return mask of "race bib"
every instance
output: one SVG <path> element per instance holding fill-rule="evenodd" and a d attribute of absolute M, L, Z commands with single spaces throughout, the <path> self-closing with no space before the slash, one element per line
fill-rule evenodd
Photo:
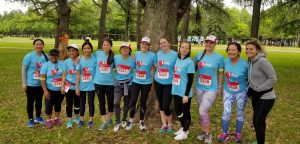
<path fill-rule="evenodd" d="M 82 75 L 82 82 L 90 82 L 92 80 L 92 76 L 91 73 L 85 73 L 83 74 Z"/>
<path fill-rule="evenodd" d="M 179 74 L 174 74 L 172 84 L 175 85 L 180 85 L 181 77 Z"/>
<path fill-rule="evenodd" d="M 120 74 L 126 75 L 130 73 L 131 67 L 126 65 L 119 64 L 117 68 L 117 72 Z"/>
<path fill-rule="evenodd" d="M 227 85 L 229 89 L 230 90 L 235 92 L 239 91 L 239 83 L 237 82 L 232 82 L 228 81 L 227 84 Z"/>
<path fill-rule="evenodd" d="M 111 67 L 110 69 L 110 65 L 106 64 L 106 62 L 99 61 L 101 62 L 99 62 L 99 67 L 100 73 L 110 73 Z"/>
<path fill-rule="evenodd" d="M 40 79 L 40 70 L 35 70 L 34 72 L 33 79 Z"/>
<path fill-rule="evenodd" d="M 65 92 L 67 93 L 69 90 L 71 86 L 71 84 L 70 83 L 66 81 L 64 87 Z"/>
<path fill-rule="evenodd" d="M 211 86 L 211 76 L 200 74 L 199 79 L 199 83 L 202 85 L 207 86 Z"/>
<path fill-rule="evenodd" d="M 163 79 L 168 79 L 169 77 L 169 70 L 167 69 L 159 68 L 158 71 L 158 78 Z"/>
<path fill-rule="evenodd" d="M 52 82 L 52 86 L 55 87 L 61 87 L 62 85 L 62 78 L 53 78 Z"/>
<path fill-rule="evenodd" d="M 139 79 L 145 80 L 146 78 L 146 71 L 138 71 L 137 69 L 136 74 L 136 78 Z"/>

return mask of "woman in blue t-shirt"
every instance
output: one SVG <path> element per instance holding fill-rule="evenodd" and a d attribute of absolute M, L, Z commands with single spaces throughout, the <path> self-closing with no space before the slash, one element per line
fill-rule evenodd
<path fill-rule="evenodd" d="M 114 129 L 115 132 L 118 131 L 121 124 L 120 117 L 120 107 L 121 99 L 124 95 L 124 106 L 123 111 L 122 126 L 124 129 L 127 125 L 127 121 L 126 120 L 129 109 L 130 103 L 131 93 L 130 88 L 132 80 L 134 64 L 134 60 L 132 59 L 131 54 L 132 51 L 129 43 L 123 43 L 119 49 L 120 53 L 119 55 L 114 56 L 114 62 L 116 69 L 116 74 L 114 88 L 114 108 L 116 119 L 116 123 Z"/>
<path fill-rule="evenodd" d="M 43 94 L 43 90 L 40 83 L 40 70 L 43 64 L 47 62 L 48 61 L 48 57 L 43 51 L 44 45 L 44 41 L 41 39 L 36 39 L 33 41 L 33 45 L 35 50 L 27 54 L 24 58 L 22 64 L 22 90 L 26 93 L 27 99 L 27 105 L 26 107 L 29 121 L 28 122 L 28 127 L 34 127 L 34 122 L 40 122 L 38 123 L 43 124 L 46 122 L 41 118 L 42 100 Z M 33 116 L 34 108 L 34 104 L 35 102 L 36 119 L 34 120 Z"/>
<path fill-rule="evenodd" d="M 77 96 L 75 92 L 76 76 L 76 60 L 79 55 L 79 51 L 77 45 L 71 44 L 73 45 L 71 45 L 67 47 L 68 51 L 68 56 L 71 57 L 64 61 L 65 70 L 64 70 L 62 78 L 62 84 L 61 91 L 66 97 L 66 110 L 68 122 L 67 123 L 67 128 L 72 128 L 73 122 L 72 115 L 73 103 L 74 105 L 74 113 L 75 115 L 74 120 L 77 125 L 79 124 L 80 118 L 79 120 L 80 101 L 79 96 Z"/>
<path fill-rule="evenodd" d="M 130 130 L 133 127 L 134 123 L 134 117 L 136 108 L 136 104 L 138 99 L 139 94 L 141 91 L 140 104 L 141 104 L 140 111 L 140 119 L 139 126 L 140 130 L 145 130 L 146 128 L 144 122 L 144 117 L 146 110 L 146 106 L 149 93 L 151 88 L 152 82 L 151 68 L 153 67 L 156 62 L 156 56 L 153 52 L 149 51 L 150 45 L 150 38 L 148 37 L 143 37 L 140 43 L 141 49 L 141 51 L 136 52 L 135 55 L 136 65 L 135 72 L 133 76 L 133 80 L 131 88 L 130 112 L 130 118 L 127 128 L 126 126 L 126 130 Z"/>
<path fill-rule="evenodd" d="M 154 86 L 157 97 L 159 103 L 161 120 L 162 121 L 162 125 L 159 131 L 161 133 L 168 132 L 166 133 L 171 133 L 173 132 L 172 127 L 172 117 L 170 109 L 170 106 L 173 96 L 171 93 L 172 87 L 172 81 L 174 70 L 174 66 L 176 61 L 178 57 L 176 52 L 175 51 L 170 49 L 170 44 L 168 39 L 166 38 L 161 38 L 159 42 L 161 50 L 160 49 L 157 53 L 157 68 L 154 79 Z"/>
<path fill-rule="evenodd" d="M 192 91 L 191 89 L 193 80 L 193 76 L 195 72 L 195 68 L 193 60 L 192 61 L 190 57 L 191 49 L 191 44 L 187 41 L 182 41 L 180 47 L 180 51 L 178 55 L 178 58 L 175 65 L 172 86 L 172 95 L 174 95 L 174 103 L 175 111 L 179 120 L 181 124 L 181 128 L 176 132 L 175 133 L 176 137 L 173 138 L 176 140 L 183 140 L 188 138 L 188 129 L 190 125 L 191 121 L 191 116 L 190 111 L 192 95 Z"/>
<path fill-rule="evenodd" d="M 89 120 L 87 124 L 88 128 L 92 127 L 94 124 L 93 120 L 95 107 L 94 104 L 95 93 L 95 89 L 94 85 L 92 81 L 95 73 L 96 65 L 96 59 L 93 55 L 92 57 L 93 48 L 92 44 L 90 42 L 86 41 L 82 46 L 83 55 L 80 59 L 79 63 L 76 66 L 76 72 L 77 70 L 76 77 L 76 82 L 75 89 L 76 95 L 80 96 L 80 121 L 78 126 L 81 127 L 83 126 L 84 122 L 85 105 L 86 101 L 86 95 L 88 95 L 89 115 L 90 116 Z"/>
<path fill-rule="evenodd" d="M 241 52 L 241 48 L 240 44 L 236 42 L 231 42 L 233 43 L 228 44 L 226 51 L 228 55 L 228 58 L 224 60 L 224 72 L 225 76 L 223 96 L 223 104 L 224 108 L 222 116 L 222 129 L 223 129 L 222 133 L 218 137 L 219 142 L 225 142 L 229 139 L 228 134 L 228 129 L 230 122 L 230 118 L 232 110 L 232 106 L 236 100 L 236 130 L 235 139 L 237 142 L 241 142 L 241 133 L 243 125 L 244 119 L 244 109 L 246 105 L 247 99 L 247 95 L 246 95 L 248 88 L 248 63 L 240 57 Z"/>
<path fill-rule="evenodd" d="M 51 128 L 54 126 L 52 125 L 57 125 L 61 124 L 60 114 L 61 110 L 61 104 L 63 100 L 64 96 L 61 92 L 62 80 L 62 74 L 64 70 L 64 66 L 63 62 L 58 60 L 59 55 L 59 51 L 56 49 L 52 49 L 49 53 L 50 57 L 50 61 L 49 61 L 42 66 L 40 74 L 41 85 L 43 89 L 45 97 L 46 105 L 46 114 L 47 120 L 46 124 L 47 128 Z M 51 119 L 53 107 L 54 107 L 55 113 L 55 118 Z"/>
<path fill-rule="evenodd" d="M 100 112 L 102 120 L 102 123 L 98 130 L 103 130 L 107 128 L 108 126 L 112 124 L 112 117 L 114 105 L 113 106 L 114 96 L 114 80 L 113 65 L 114 53 L 111 49 L 112 45 L 113 45 L 112 41 L 108 38 L 106 38 L 102 40 L 102 49 L 104 49 L 100 51 L 96 51 L 94 55 L 96 57 L 97 63 L 95 75 L 93 80 L 94 86 L 95 84 L 95 89 L 98 96 Z M 108 114 L 106 111 L 106 102 L 108 106 Z"/>
<path fill-rule="evenodd" d="M 222 91 L 222 87 L 223 71 L 224 63 L 223 56 L 219 54 L 214 51 L 216 46 L 217 40 L 215 36 L 211 35 L 206 37 L 205 44 L 205 51 L 198 53 L 194 59 L 198 69 L 196 79 L 196 93 L 197 101 L 199 106 L 199 110 L 201 126 L 201 130 L 202 130 L 201 134 L 197 136 L 197 140 L 204 140 L 205 143 L 211 143 L 211 136 L 209 112 L 210 107 L 212 106 L 217 96 Z"/>

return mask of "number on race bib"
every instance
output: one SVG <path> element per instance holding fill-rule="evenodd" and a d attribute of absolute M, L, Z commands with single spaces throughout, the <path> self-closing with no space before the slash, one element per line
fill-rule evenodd
<path fill-rule="evenodd" d="M 173 79 L 173 80 L 172 84 L 175 85 L 180 85 L 181 77 L 179 74 L 174 74 Z"/>
<path fill-rule="evenodd" d="M 200 74 L 199 79 L 199 83 L 202 85 L 207 86 L 211 86 L 211 76 L 206 75 L 202 74 Z"/>
<path fill-rule="evenodd" d="M 62 85 L 62 78 L 53 78 L 52 83 L 53 87 L 61 87 Z"/>
<path fill-rule="evenodd" d="M 159 68 L 158 71 L 158 78 L 163 79 L 168 79 L 169 77 L 169 70 L 167 69 Z"/>

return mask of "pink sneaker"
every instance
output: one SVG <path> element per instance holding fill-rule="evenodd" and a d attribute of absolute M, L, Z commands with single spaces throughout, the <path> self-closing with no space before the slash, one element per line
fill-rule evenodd
<path fill-rule="evenodd" d="M 54 122 L 53 120 L 50 120 L 46 122 L 46 126 L 48 130 L 49 129 L 53 128 Z"/>
<path fill-rule="evenodd" d="M 236 133 L 235 137 L 235 141 L 239 143 L 242 142 L 241 134 L 240 133 Z"/>
<path fill-rule="evenodd" d="M 56 125 L 60 125 L 62 122 L 60 118 L 58 118 L 54 120 L 54 124 Z"/>
<path fill-rule="evenodd" d="M 217 138 L 219 140 L 217 141 L 224 142 L 225 142 L 229 139 L 228 134 L 224 133 L 220 133 L 222 134 L 219 134 Z"/>

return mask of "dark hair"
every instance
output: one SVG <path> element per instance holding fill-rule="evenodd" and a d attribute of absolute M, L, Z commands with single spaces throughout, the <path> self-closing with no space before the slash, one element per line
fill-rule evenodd
<path fill-rule="evenodd" d="M 252 39 L 246 43 L 246 46 L 249 44 L 255 45 L 256 49 L 258 49 L 260 52 L 265 53 L 264 49 L 260 43 L 258 39 L 252 38 L 254 39 Z"/>
<path fill-rule="evenodd" d="M 34 46 L 36 42 L 39 41 L 44 45 L 44 41 L 42 39 L 38 38 L 36 39 L 34 39 L 33 44 Z M 46 61 L 48 61 L 48 58 L 44 52 L 43 50 L 42 53 Z"/>
<path fill-rule="evenodd" d="M 83 52 L 83 48 L 85 45 L 89 45 L 92 50 L 93 53 L 93 48 L 92 44 L 88 41 L 85 41 L 82 46 L 82 50 Z"/>
<path fill-rule="evenodd" d="M 131 47 L 127 47 L 130 49 L 129 54 L 130 56 L 132 51 Z M 119 52 L 121 55 L 121 48 L 126 46 L 122 46 L 119 48 Z"/>
<path fill-rule="evenodd" d="M 107 60 L 107 64 L 109 64 L 109 65 L 113 63 L 114 59 L 114 55 L 115 55 L 113 51 L 112 51 L 110 48 L 109 53 Z M 112 48 L 113 45 L 112 40 L 108 38 L 104 38 L 102 41 L 102 45 L 105 41 L 108 42 L 111 46 Z"/>
<path fill-rule="evenodd" d="M 189 46 L 189 50 L 190 50 L 188 54 L 182 59 L 184 59 L 188 57 L 190 57 L 191 53 L 191 44 L 185 39 L 184 39 L 180 42 L 180 46 L 178 54 L 178 58 L 181 59 L 181 56 L 180 49 L 183 43 L 187 43 Z"/>
<path fill-rule="evenodd" d="M 168 43 L 170 42 L 168 38 L 167 37 L 163 37 L 159 39 L 159 44 L 161 39 L 166 39 Z"/>
<path fill-rule="evenodd" d="M 232 42 L 228 44 L 226 50 L 227 53 L 228 51 L 228 49 L 230 45 L 235 45 L 236 46 L 238 51 L 241 52 L 242 50 L 241 45 L 239 43 L 235 42 Z"/>
<path fill-rule="evenodd" d="M 67 49 L 68 51 L 72 48 L 76 50 L 78 52 L 77 57 L 79 56 L 79 50 L 75 48 L 71 47 Z"/>

